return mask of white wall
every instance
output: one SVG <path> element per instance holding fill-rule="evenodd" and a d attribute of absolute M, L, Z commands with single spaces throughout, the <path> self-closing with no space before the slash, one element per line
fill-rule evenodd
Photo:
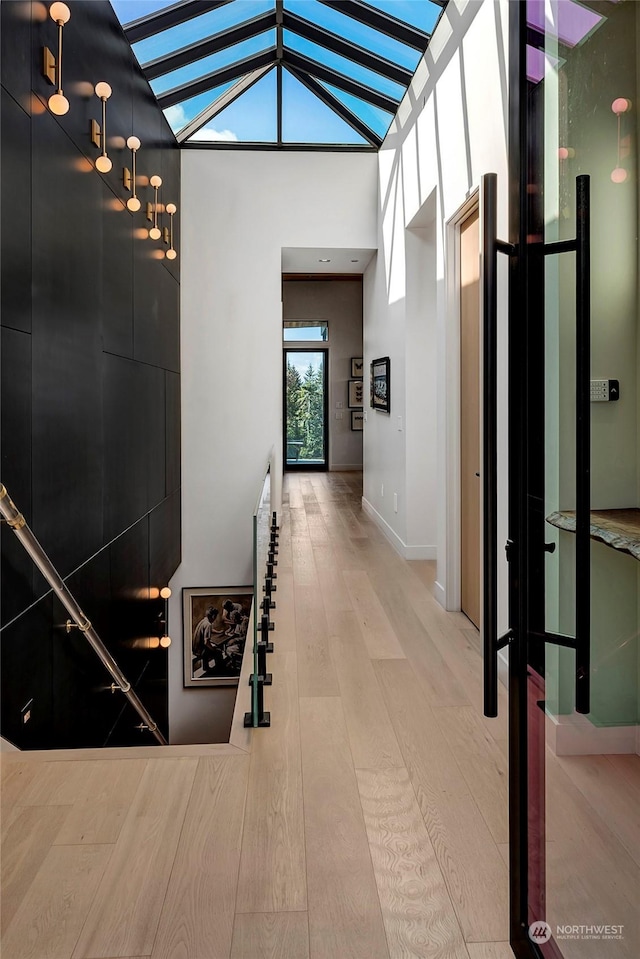
<path fill-rule="evenodd" d="M 378 256 L 365 273 L 365 365 L 378 356 L 391 355 L 391 417 L 369 411 L 365 432 L 365 505 L 405 557 L 437 556 L 438 597 L 451 609 L 458 601 L 448 570 L 451 550 L 459 549 L 447 518 L 460 489 L 454 483 L 459 423 L 446 412 L 457 407 L 457 335 L 452 335 L 460 321 L 448 292 L 454 256 L 449 225 L 488 171 L 498 173 L 498 216 L 500 236 L 507 236 L 507 70 L 508 2 L 451 0 L 380 152 L 378 194 L 379 211 Z M 506 418 L 499 425 L 500 524 L 499 541 L 506 540 L 507 471 Z M 506 294 L 499 295 L 499 323 L 501 335 L 499 410 L 506 410 Z M 506 564 L 500 564 L 500 592 L 506 596 Z M 393 510 L 393 492 L 398 492 L 398 513 Z M 403 431 L 399 432 L 398 414 L 403 416 Z"/>
<path fill-rule="evenodd" d="M 171 583 L 174 593 L 170 603 L 170 631 L 176 639 L 182 635 L 181 587 L 241 585 L 251 582 L 251 517 L 271 447 L 281 448 L 282 410 L 282 342 L 281 253 L 282 247 L 341 247 L 363 249 L 376 247 L 376 154 L 298 153 L 186 150 L 182 154 L 182 263 L 181 286 L 183 560 Z M 169 712 L 172 743 L 190 740 L 204 706 L 211 714 L 217 711 L 216 690 L 182 690 L 181 642 L 175 641 L 170 648 Z"/>

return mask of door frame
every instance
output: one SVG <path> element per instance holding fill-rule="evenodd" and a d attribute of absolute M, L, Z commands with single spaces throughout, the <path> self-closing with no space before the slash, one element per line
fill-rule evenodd
<path fill-rule="evenodd" d="M 461 299 L 460 294 L 461 273 L 460 250 L 460 234 L 463 223 L 479 208 L 479 187 L 475 186 L 465 201 L 447 221 L 445 227 L 446 257 L 446 301 L 447 305 L 446 326 L 446 374 L 447 392 L 445 405 L 446 417 L 446 553 L 445 572 L 446 580 L 444 602 L 445 609 L 459 611 L 461 607 L 461 417 L 460 401 L 461 373 L 460 353 L 461 349 L 460 318 Z M 482 317 L 480 313 L 480 335 L 482 335 Z"/>
<path fill-rule="evenodd" d="M 282 442 L 283 472 L 310 471 L 323 472 L 329 470 L 329 372 L 330 350 L 328 345 L 318 346 L 314 344 L 310 346 L 283 346 L 282 365 L 283 388 L 282 393 L 283 410 L 282 427 Z M 286 403 L 287 399 L 286 390 L 286 354 L 291 352 L 304 353 L 324 353 L 323 369 L 324 373 L 324 387 L 323 406 L 324 422 L 323 437 L 325 457 L 323 464 L 287 463 L 287 416 Z"/>

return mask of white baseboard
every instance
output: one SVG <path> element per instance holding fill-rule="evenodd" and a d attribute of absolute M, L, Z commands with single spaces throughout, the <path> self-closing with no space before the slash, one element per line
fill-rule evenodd
<path fill-rule="evenodd" d="M 434 583 L 434 596 L 438 603 L 446 610 L 446 595 L 445 590 L 441 583 L 436 580 Z"/>
<path fill-rule="evenodd" d="M 401 557 L 408 560 L 433 560 L 437 558 L 437 550 L 436 546 L 424 545 L 409 545 L 405 543 L 364 496 L 362 498 L 362 505 L 363 509 L 367 514 L 376 524 L 394 547 Z"/>
<path fill-rule="evenodd" d="M 592 724 L 587 717 L 577 713 L 555 717 L 547 713 L 546 717 L 547 743 L 555 754 L 561 756 L 603 754 L 632 754 L 640 752 L 640 729 L 637 725 L 629 726 L 616 726 L 598 727 Z"/>
<path fill-rule="evenodd" d="M 498 677 L 503 686 L 508 690 L 509 688 L 509 674 L 508 651 L 499 649 L 497 658 L 498 668 Z"/>

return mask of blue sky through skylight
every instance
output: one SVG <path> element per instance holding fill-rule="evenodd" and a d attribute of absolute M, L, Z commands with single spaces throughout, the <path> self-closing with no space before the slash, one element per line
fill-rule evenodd
<path fill-rule="evenodd" d="M 277 70 L 273 69 L 187 141 L 214 141 L 265 143 L 276 142 L 278 134 Z M 363 146 L 367 141 L 282 66 L 282 142 Z M 164 57 L 178 50 L 200 42 L 275 9 L 275 0 L 232 0 L 218 7 L 133 44 L 133 48 L 141 65 Z M 421 56 L 419 51 L 317 0 L 284 0 L 284 9 L 380 58 L 414 72 Z M 290 50 L 399 103 L 405 91 L 404 85 L 386 78 L 382 62 L 378 73 L 301 36 L 286 28 L 283 32 L 284 51 Z M 276 31 L 272 29 L 154 79 L 150 83 L 157 96 L 192 82 L 274 47 L 276 43 Z M 428 34 L 432 33 L 442 8 L 430 0 L 365 0 L 369 5 Z M 334 83 L 318 82 L 382 140 L 392 120 L 392 115 L 361 98 L 344 92 Z M 238 81 L 232 81 L 195 96 L 185 89 L 185 100 L 165 110 L 165 115 L 176 134 Z M 175 0 L 110 0 L 120 20 L 125 25 L 175 4 Z"/>
<path fill-rule="evenodd" d="M 285 47 L 295 51 L 371 88 L 392 98 L 399 101 L 404 93 L 404 88 L 391 80 L 308 40 L 284 29 L 284 41 Z"/>
<path fill-rule="evenodd" d="M 282 136 L 284 142 L 295 143 L 344 143 L 366 145 L 367 141 L 320 100 L 285 69 L 283 73 L 283 94 L 282 113 L 283 125 Z"/>
<path fill-rule="evenodd" d="M 286 9 L 337 35 L 366 49 L 375 54 L 413 71 L 421 58 L 418 51 L 387 36 L 334 9 L 312 0 L 285 0 L 284 5 Z M 426 4 L 427 0 L 418 1 Z"/>
<path fill-rule="evenodd" d="M 200 16 L 134 44 L 134 51 L 141 64 L 150 61 L 188 45 L 201 41 L 207 37 L 221 32 L 273 9 L 273 0 L 239 0 L 210 11 Z"/>
<path fill-rule="evenodd" d="M 241 42 L 210 56 L 163 75 L 151 81 L 151 86 L 154 92 L 159 95 L 167 91 L 230 65 L 240 60 L 253 55 L 274 46 L 276 41 L 275 30 L 270 30 Z"/>
<path fill-rule="evenodd" d="M 276 78 L 276 72 L 274 68 L 233 103 L 222 111 L 191 138 L 190 142 L 195 141 L 212 141 L 268 143 L 277 141 Z"/>

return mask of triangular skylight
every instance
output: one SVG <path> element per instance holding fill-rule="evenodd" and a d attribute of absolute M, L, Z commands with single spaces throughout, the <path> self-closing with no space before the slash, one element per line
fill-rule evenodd
<path fill-rule="evenodd" d="M 368 141 L 298 80 L 285 68 L 282 74 L 282 142 L 287 143 L 349 144 L 366 145 Z"/>
<path fill-rule="evenodd" d="M 210 120 L 185 142 L 232 143 L 275 143 L 278 137 L 277 124 L 277 89 L 276 70 L 273 68 L 232 103 Z"/>
<path fill-rule="evenodd" d="M 385 136 L 447 0 L 217 0 L 183 0 L 169 4 L 162 0 L 111 0 L 144 71 L 179 141 L 187 144 L 272 143 L 285 149 L 290 144 L 327 145 L 349 149 L 377 149 Z"/>

